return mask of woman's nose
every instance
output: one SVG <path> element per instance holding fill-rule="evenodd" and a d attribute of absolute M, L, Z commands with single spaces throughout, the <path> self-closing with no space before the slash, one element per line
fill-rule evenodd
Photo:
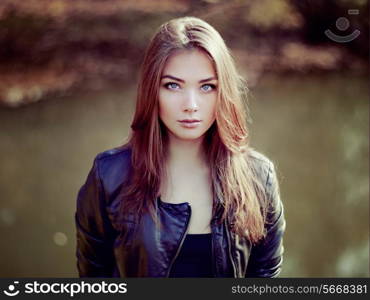
<path fill-rule="evenodd" d="M 186 94 L 183 107 L 184 111 L 196 111 L 199 109 L 198 105 L 198 101 L 196 92 L 194 91 L 190 91 Z"/>

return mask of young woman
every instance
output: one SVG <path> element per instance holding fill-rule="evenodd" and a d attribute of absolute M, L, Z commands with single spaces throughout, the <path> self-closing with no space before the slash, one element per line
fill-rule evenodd
<path fill-rule="evenodd" d="M 124 145 L 98 154 L 85 183 L 79 191 L 75 217 L 77 232 L 77 265 L 80 277 L 277 277 L 281 270 L 285 221 L 274 164 L 267 157 L 249 147 L 248 130 L 246 126 L 245 87 L 237 72 L 228 49 L 218 32 L 206 22 L 194 17 L 185 17 L 172 20 L 162 25 L 150 42 L 143 61 L 138 87 L 136 111 L 132 124 L 132 134 Z"/>

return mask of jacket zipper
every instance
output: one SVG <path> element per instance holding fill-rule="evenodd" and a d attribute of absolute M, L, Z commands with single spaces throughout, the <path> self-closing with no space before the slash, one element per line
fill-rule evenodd
<path fill-rule="evenodd" d="M 233 267 L 234 275 L 235 279 L 237 277 L 236 274 L 236 269 L 235 264 L 232 257 L 231 250 L 231 242 L 229 230 L 228 221 L 226 217 L 226 232 L 229 245 L 228 249 L 229 257 Z"/>
<path fill-rule="evenodd" d="M 186 228 L 185 232 L 182 237 L 180 243 L 180 244 L 174 257 L 171 262 L 168 270 L 167 273 L 166 277 L 169 277 L 170 272 L 175 260 L 176 260 L 177 256 L 178 256 L 184 241 L 189 228 L 189 223 L 191 216 L 191 207 L 189 203 L 188 202 L 189 210 L 189 216 L 186 223 Z"/>

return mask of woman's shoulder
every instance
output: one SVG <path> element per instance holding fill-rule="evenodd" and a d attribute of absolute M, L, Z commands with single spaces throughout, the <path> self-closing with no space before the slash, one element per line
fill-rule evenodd
<path fill-rule="evenodd" d="M 252 166 L 252 170 L 265 186 L 266 192 L 269 198 L 271 198 L 273 203 L 270 204 L 273 206 L 277 206 L 280 201 L 279 194 L 279 181 L 277 173 L 276 165 L 271 158 L 264 154 L 254 149 L 249 149 L 248 156 Z"/>
<path fill-rule="evenodd" d="M 252 148 L 249 148 L 248 157 L 252 171 L 254 174 L 265 187 L 268 194 L 275 193 L 273 192 L 279 191 L 280 172 L 276 165 L 276 162 L 265 154 L 258 151 Z"/>
<path fill-rule="evenodd" d="M 95 158 L 97 160 L 100 162 L 106 162 L 114 160 L 129 159 L 131 156 L 131 148 L 129 145 L 125 144 L 109 149 L 108 149 L 98 153 Z"/>
<path fill-rule="evenodd" d="M 270 164 L 271 162 L 271 161 L 268 157 L 268 156 L 257 150 L 251 147 L 250 147 L 248 152 L 248 156 L 250 159 L 263 164 Z"/>
<path fill-rule="evenodd" d="M 102 183 L 106 190 L 110 191 L 114 191 L 118 187 L 128 178 L 131 167 L 131 148 L 127 145 L 122 145 L 117 147 L 105 150 L 97 154 L 94 160 L 94 165 L 95 165 L 100 179 Z"/>
<path fill-rule="evenodd" d="M 270 158 L 267 155 L 262 153 L 263 152 L 258 151 L 253 148 L 249 148 L 247 154 L 247 158 L 251 165 L 254 172 L 259 175 L 263 178 L 267 179 L 268 175 L 273 171 L 274 171 L 274 164 Z"/>

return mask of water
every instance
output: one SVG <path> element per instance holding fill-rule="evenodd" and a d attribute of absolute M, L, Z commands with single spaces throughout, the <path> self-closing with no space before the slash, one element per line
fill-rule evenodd
<path fill-rule="evenodd" d="M 369 177 L 368 135 L 369 123 L 368 90 L 367 81 L 360 78 L 340 75 L 328 77 L 265 79 L 254 93 L 255 99 L 253 105 L 254 121 L 252 129 L 254 140 L 276 164 L 280 181 L 281 195 L 286 207 L 287 229 L 285 241 L 286 255 L 282 277 L 324 277 L 369 276 Z"/>
<path fill-rule="evenodd" d="M 334 277 L 369 276 L 369 166 L 368 155 L 369 117 L 367 78 L 341 75 L 324 76 L 279 77 L 267 76 L 253 89 L 250 102 L 253 121 L 251 128 L 251 145 L 274 161 L 280 181 L 281 197 L 285 205 L 287 224 L 284 265 L 281 277 Z M 121 144 L 128 132 L 134 108 L 135 92 L 132 87 L 108 92 L 60 97 L 16 109 L 0 108 L 0 169 L 0 232 L 1 236 L 0 277 L 76 277 L 75 240 L 74 216 L 77 191 L 84 182 L 96 153 Z"/>

